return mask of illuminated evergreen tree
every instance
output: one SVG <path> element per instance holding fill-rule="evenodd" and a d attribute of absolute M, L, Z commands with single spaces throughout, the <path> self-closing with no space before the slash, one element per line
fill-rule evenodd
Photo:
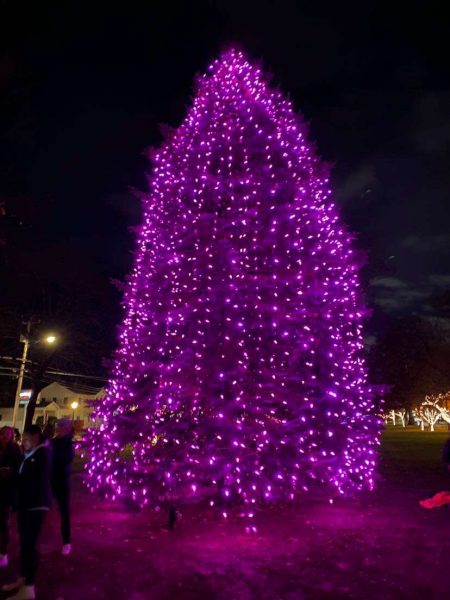
<path fill-rule="evenodd" d="M 373 414 L 373 392 L 367 381 L 361 330 L 365 310 L 359 289 L 357 261 L 348 235 L 330 198 L 328 175 L 305 136 L 305 129 L 288 100 L 269 88 L 260 69 L 250 64 L 240 51 L 228 50 L 199 78 L 194 102 L 182 124 L 152 157 L 153 168 L 147 193 L 143 199 L 143 221 L 138 235 L 134 265 L 124 296 L 125 315 L 106 399 L 97 414 L 100 428 L 89 433 L 89 486 L 109 489 L 112 497 L 129 496 L 141 504 L 153 503 L 167 494 L 197 493 L 201 485 L 215 486 L 221 495 L 241 498 L 247 516 L 253 516 L 253 505 L 266 499 L 290 498 L 317 480 L 340 492 L 372 486 L 380 422 Z M 132 452 L 132 461 L 123 458 L 127 446 Z"/>

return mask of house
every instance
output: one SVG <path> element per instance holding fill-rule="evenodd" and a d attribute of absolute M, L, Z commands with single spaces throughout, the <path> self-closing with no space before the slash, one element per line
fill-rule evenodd
<path fill-rule="evenodd" d="M 94 393 L 87 394 L 78 388 L 72 386 L 70 387 L 54 382 L 43 388 L 39 395 L 35 415 L 35 422 L 41 421 L 44 423 L 65 417 L 79 422 L 78 427 L 83 428 L 94 425 L 91 416 L 97 402 L 103 398 L 105 394 L 103 388 Z"/>
<path fill-rule="evenodd" d="M 34 418 L 34 422 L 43 425 L 50 421 L 54 421 L 64 417 L 74 420 L 77 429 L 83 429 L 94 424 L 91 418 L 91 415 L 96 403 L 104 397 L 105 393 L 103 388 L 94 393 L 89 394 L 74 386 L 67 386 L 54 382 L 43 388 L 38 397 Z M 12 425 L 13 413 L 13 408 L 0 408 L 0 426 L 5 425 Z M 24 421 L 25 415 L 25 411 L 29 396 L 24 395 L 24 399 L 21 398 L 17 421 L 17 426 L 21 427 Z"/>

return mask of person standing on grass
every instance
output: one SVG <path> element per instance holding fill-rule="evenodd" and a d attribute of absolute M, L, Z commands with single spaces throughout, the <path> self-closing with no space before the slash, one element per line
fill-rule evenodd
<path fill-rule="evenodd" d="M 449 437 L 444 444 L 442 451 L 442 459 L 448 470 L 450 470 L 450 437 Z"/>
<path fill-rule="evenodd" d="M 9 561 L 7 552 L 9 541 L 9 518 L 14 498 L 19 468 L 22 461 L 22 455 L 20 447 L 14 440 L 14 431 L 12 427 L 5 426 L 0 429 L 0 568 L 6 567 Z"/>
<path fill-rule="evenodd" d="M 24 452 L 24 458 L 19 470 L 17 488 L 16 506 L 18 517 L 20 552 L 20 576 L 17 581 L 2 588 L 4 592 L 17 592 L 9 600 L 35 600 L 35 582 L 38 564 L 38 558 L 37 545 L 47 513 L 51 505 L 51 470 L 52 464 L 50 444 L 43 441 L 41 429 L 36 425 L 31 425 L 24 430 L 22 441 Z"/>
<path fill-rule="evenodd" d="M 63 545 L 62 549 L 62 553 L 65 557 L 71 553 L 70 501 L 70 486 L 71 466 L 74 458 L 73 441 L 74 428 L 72 422 L 68 419 L 62 419 L 57 422 L 55 432 L 55 436 L 51 441 L 53 453 L 52 476 L 52 491 L 58 505 L 61 519 L 61 532 Z"/>

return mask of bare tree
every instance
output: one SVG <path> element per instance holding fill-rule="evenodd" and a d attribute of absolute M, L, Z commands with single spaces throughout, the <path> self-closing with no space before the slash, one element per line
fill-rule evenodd
<path fill-rule="evenodd" d="M 417 413 L 421 423 L 421 429 L 424 430 L 425 423 L 429 425 L 431 431 L 434 431 L 435 424 L 441 419 L 450 424 L 450 411 L 449 407 L 450 399 L 450 392 L 446 393 L 426 396 L 424 401 L 418 406 Z"/>

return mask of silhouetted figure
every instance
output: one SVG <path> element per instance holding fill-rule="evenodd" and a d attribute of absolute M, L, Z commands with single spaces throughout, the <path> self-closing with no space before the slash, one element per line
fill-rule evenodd
<path fill-rule="evenodd" d="M 0 429 L 0 569 L 8 565 L 9 523 L 9 518 L 16 491 L 17 479 L 19 468 L 22 461 L 22 455 L 20 447 L 14 440 L 14 431 L 12 427 L 5 426 Z"/>
<path fill-rule="evenodd" d="M 450 470 L 450 437 L 449 437 L 444 444 L 442 451 L 442 459 L 448 469 Z"/>
<path fill-rule="evenodd" d="M 61 532 L 63 545 L 62 554 L 66 556 L 71 553 L 71 534 L 70 511 L 70 489 L 71 467 L 74 458 L 73 441 L 74 428 L 72 422 L 68 419 L 62 419 L 57 422 L 55 432 L 55 436 L 51 441 L 53 452 L 52 477 L 52 491 L 58 505 L 61 519 Z"/>
<path fill-rule="evenodd" d="M 170 530 L 173 530 L 176 522 L 177 520 L 177 512 L 174 506 L 169 509 L 169 521 L 168 525 Z"/>
<path fill-rule="evenodd" d="M 55 426 L 52 422 L 47 422 L 43 430 L 42 434 L 44 439 L 48 440 L 52 439 L 55 434 Z"/>
<path fill-rule="evenodd" d="M 25 429 L 22 440 L 24 452 L 24 459 L 19 469 L 16 504 L 18 515 L 20 550 L 20 576 L 16 582 L 2 587 L 5 592 L 18 591 L 9 600 L 35 600 L 35 581 L 38 564 L 37 544 L 46 515 L 51 505 L 51 469 L 52 465 L 50 445 L 43 440 L 41 429 L 36 425 L 31 425 Z"/>

